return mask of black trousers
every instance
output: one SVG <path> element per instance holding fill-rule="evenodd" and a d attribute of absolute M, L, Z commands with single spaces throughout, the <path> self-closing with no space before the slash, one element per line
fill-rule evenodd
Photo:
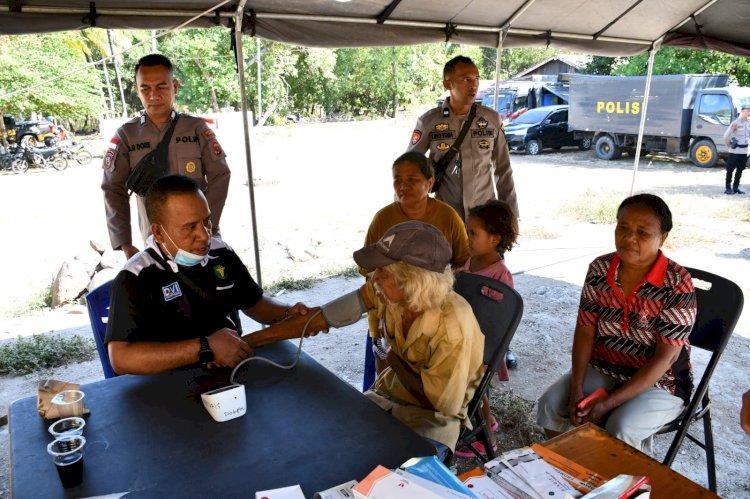
<path fill-rule="evenodd" d="M 742 173 L 746 166 L 748 156 L 745 154 L 734 154 L 730 153 L 728 156 L 726 170 L 726 178 L 725 182 L 727 190 L 731 187 L 736 190 L 739 186 Z M 732 174 L 736 171 L 733 184 L 732 182 Z"/>

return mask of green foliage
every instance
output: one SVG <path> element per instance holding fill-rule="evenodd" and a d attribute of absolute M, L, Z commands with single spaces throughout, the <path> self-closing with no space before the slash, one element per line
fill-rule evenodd
<path fill-rule="evenodd" d="M 594 75 L 603 75 L 607 76 L 612 74 L 612 70 L 616 60 L 614 57 L 593 56 L 591 60 L 587 66 L 583 68 L 582 73 Z"/>
<path fill-rule="evenodd" d="M 750 61 L 744 57 L 731 55 L 721 52 L 669 47 L 663 47 L 654 55 L 654 63 L 653 74 L 658 75 L 685 74 L 728 74 L 741 86 L 750 86 Z M 646 75 L 647 71 L 648 52 L 634 56 L 618 59 L 603 57 L 594 57 L 584 72 L 591 74 L 608 74 L 626 76 Z"/>
<path fill-rule="evenodd" d="M 8 315 L 12 317 L 19 317 L 27 315 L 34 312 L 52 308 L 52 285 L 51 283 L 35 296 L 28 300 L 28 302 L 10 311 Z"/>
<path fill-rule="evenodd" d="M 334 269 L 329 269 L 322 274 L 328 277 L 340 277 L 349 278 L 362 277 L 359 272 L 359 268 L 355 265 L 351 265 L 351 266 Z"/>
<path fill-rule="evenodd" d="M 597 224 L 611 224 L 615 222 L 617 208 L 625 195 L 618 193 L 595 193 L 587 190 L 585 194 L 564 204 L 560 209 L 560 214 L 581 222 L 587 222 Z"/>
<path fill-rule="evenodd" d="M 321 280 L 317 278 L 302 278 L 298 279 L 296 278 L 286 277 L 279 280 L 264 288 L 266 291 L 272 295 L 276 295 L 283 291 L 294 291 L 310 289 L 318 283 Z"/>
<path fill-rule="evenodd" d="M 67 33 L 53 33 L 42 35 L 27 35 L 0 37 L 0 107 L 6 112 L 26 117 L 36 110 L 46 116 L 50 114 L 72 118 L 82 118 L 89 115 L 99 115 L 100 103 L 98 86 L 100 85 L 95 69 L 91 68 L 69 75 L 54 82 L 5 99 L 1 98 L 10 92 L 37 84 L 54 77 L 62 75 L 77 67 L 84 67 L 86 62 L 83 54 L 71 48 L 66 42 Z"/>
<path fill-rule="evenodd" d="M 91 360 L 96 357 L 96 348 L 93 340 L 76 335 L 71 338 L 64 338 L 59 336 L 38 334 L 28 338 L 20 338 L 15 341 L 0 346 L 0 374 L 21 375 L 69 364 Z"/>

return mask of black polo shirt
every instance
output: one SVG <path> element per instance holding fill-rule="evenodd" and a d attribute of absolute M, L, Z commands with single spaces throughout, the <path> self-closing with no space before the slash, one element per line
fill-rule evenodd
<path fill-rule="evenodd" d="M 147 250 L 130 259 L 114 280 L 110 296 L 110 309 L 105 341 L 137 341 L 170 342 L 207 336 L 224 327 L 236 329 L 235 324 L 227 317 L 231 310 L 251 308 L 261 299 L 263 292 L 249 274 L 247 269 L 232 249 L 219 239 L 213 237 L 207 262 L 192 267 L 178 266 L 179 272 L 188 277 L 205 295 L 201 295 L 181 279 L 169 265 L 165 266 L 157 261 Z M 149 237 L 149 246 L 161 255 L 157 245 Z"/>

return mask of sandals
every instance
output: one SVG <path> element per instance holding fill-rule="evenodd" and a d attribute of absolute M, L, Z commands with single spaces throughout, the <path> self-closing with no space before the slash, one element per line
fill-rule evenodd
<path fill-rule="evenodd" d="M 467 446 L 460 449 L 456 450 L 455 455 L 457 457 L 466 459 L 471 458 L 475 458 L 476 454 Z M 487 457 L 487 453 L 485 448 L 482 443 L 477 441 L 470 445 L 479 452 L 482 456 Z M 497 445 L 493 443 L 493 451 L 497 451 Z"/>

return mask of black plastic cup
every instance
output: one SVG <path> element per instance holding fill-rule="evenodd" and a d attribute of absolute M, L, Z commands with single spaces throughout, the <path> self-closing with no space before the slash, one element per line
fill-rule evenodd
<path fill-rule="evenodd" d="M 71 435 L 69 436 L 63 436 L 50 443 L 47 447 L 47 451 L 52 457 L 63 486 L 67 488 L 75 487 L 82 482 L 83 461 L 83 453 L 86 440 L 82 435 Z"/>

